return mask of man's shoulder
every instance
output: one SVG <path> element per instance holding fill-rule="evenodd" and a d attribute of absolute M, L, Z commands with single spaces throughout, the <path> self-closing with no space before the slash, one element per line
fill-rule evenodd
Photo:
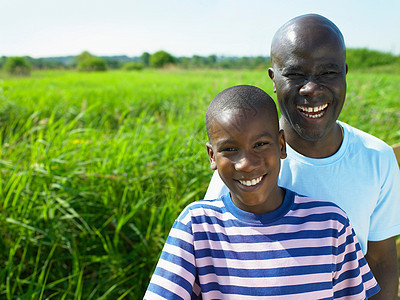
<path fill-rule="evenodd" d="M 378 151 L 388 151 L 392 148 L 382 140 L 374 136 L 373 135 L 362 130 L 347 124 L 348 123 L 340 122 L 339 123 L 343 128 L 345 132 L 348 136 L 350 145 L 356 145 L 359 150 L 363 148 Z"/>
<path fill-rule="evenodd" d="M 359 129 L 342 122 L 340 123 L 344 129 L 345 135 L 348 134 L 348 140 L 346 144 L 346 150 L 349 157 L 358 156 L 363 157 L 363 160 L 367 158 L 370 162 L 375 160 L 381 162 L 385 161 L 388 163 L 393 161 L 394 155 L 393 148 L 380 139 L 370 134 Z"/>

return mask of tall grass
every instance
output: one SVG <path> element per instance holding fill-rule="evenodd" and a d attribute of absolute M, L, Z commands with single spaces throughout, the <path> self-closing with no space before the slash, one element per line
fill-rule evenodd
<path fill-rule="evenodd" d="M 0 81 L 0 200 L 0 227 L 3 234 L 0 239 L 0 299 L 141 299 L 171 225 L 185 205 L 203 197 L 212 173 L 209 169 L 205 147 L 206 137 L 204 117 L 208 102 L 222 89 L 235 84 L 252 84 L 263 88 L 272 95 L 272 86 L 265 71 L 147 71 L 125 72 L 120 71 L 103 73 L 45 72 L 33 73 L 32 79 L 8 78 Z M 391 144 L 400 141 L 398 92 L 400 85 L 400 75 L 387 75 L 349 74 L 349 94 L 340 119 L 376 135 Z"/>

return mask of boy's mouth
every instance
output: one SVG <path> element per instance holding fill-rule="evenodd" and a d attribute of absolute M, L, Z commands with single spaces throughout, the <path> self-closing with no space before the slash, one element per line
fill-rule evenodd
<path fill-rule="evenodd" d="M 296 106 L 300 113 L 304 115 L 305 117 L 313 119 L 321 118 L 326 112 L 328 105 L 326 102 L 325 104 L 318 106 L 312 107 L 308 106 L 304 106 L 298 105 Z"/>
<path fill-rule="evenodd" d="M 250 180 L 238 180 L 242 185 L 249 186 L 253 186 L 257 184 L 262 180 L 264 176 L 260 176 L 260 177 Z"/>

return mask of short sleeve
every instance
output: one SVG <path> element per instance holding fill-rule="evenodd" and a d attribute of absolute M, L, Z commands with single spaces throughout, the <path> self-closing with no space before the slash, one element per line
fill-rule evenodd
<path fill-rule="evenodd" d="M 388 150 L 382 154 L 381 159 L 380 177 L 381 189 L 377 203 L 371 217 L 370 228 L 368 238 L 368 240 L 375 241 L 383 240 L 400 234 L 400 174 L 399 167 L 392 149 L 388 146 Z"/>
<path fill-rule="evenodd" d="M 364 299 L 372 296 L 377 293 L 380 289 L 364 257 L 354 231 L 350 223 L 347 218 L 346 224 L 340 232 L 338 237 L 337 246 L 337 251 L 335 261 L 335 270 L 333 280 L 333 286 L 334 298 L 359 299 Z"/>
<path fill-rule="evenodd" d="M 185 224 L 178 218 L 175 222 L 172 228 L 162 251 L 161 255 L 146 292 L 144 299 L 197 299 L 200 293 L 200 289 L 196 278 L 197 274 L 195 264 L 193 238 L 190 224 Z M 184 219 L 188 216 L 184 211 L 180 217 Z"/>

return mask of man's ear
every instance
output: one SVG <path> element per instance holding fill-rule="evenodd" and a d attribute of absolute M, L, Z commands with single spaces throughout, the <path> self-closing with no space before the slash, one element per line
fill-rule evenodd
<path fill-rule="evenodd" d="M 279 137 L 280 153 L 280 157 L 281 159 L 285 159 L 287 157 L 286 146 L 285 138 L 284 134 L 284 130 L 282 128 L 279 133 Z"/>
<path fill-rule="evenodd" d="M 212 170 L 216 170 L 217 169 L 217 165 L 215 159 L 215 154 L 213 149 L 211 143 L 207 142 L 206 144 L 208 156 L 210 161 L 210 166 Z"/>
<path fill-rule="evenodd" d="M 276 93 L 276 89 L 274 79 L 274 73 L 273 68 L 269 68 L 268 70 L 268 74 L 271 79 L 273 83 L 273 92 Z"/>

